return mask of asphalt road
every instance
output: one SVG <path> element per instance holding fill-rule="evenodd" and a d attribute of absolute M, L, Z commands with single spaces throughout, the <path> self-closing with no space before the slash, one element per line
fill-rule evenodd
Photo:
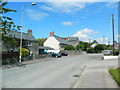
<path fill-rule="evenodd" d="M 83 55 L 77 55 L 64 57 L 49 61 L 41 62 L 36 63 L 27 65 L 24 67 L 17 67 L 3 70 L 2 73 L 2 88 L 70 88 L 74 87 L 80 75 L 81 75 L 85 68 L 88 64 L 97 60 L 101 60 L 101 55 L 97 54 L 89 55 L 90 54 L 87 54 Z"/>

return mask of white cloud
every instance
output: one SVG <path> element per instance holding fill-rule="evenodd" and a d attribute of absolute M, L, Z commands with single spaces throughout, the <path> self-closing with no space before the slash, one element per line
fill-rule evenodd
<path fill-rule="evenodd" d="M 47 0 L 45 1 L 46 5 L 40 5 L 40 9 L 41 7 L 42 9 L 54 12 L 60 12 L 71 13 L 82 10 L 83 9 L 87 6 L 85 5 L 92 4 L 99 2 L 105 2 L 105 0 L 61 0 L 58 2 L 58 0 Z M 113 5 L 114 2 L 117 2 L 117 0 L 106 0 L 108 3 L 106 6 L 108 7 Z"/>
<path fill-rule="evenodd" d="M 68 26 L 74 25 L 73 24 L 73 22 L 64 22 L 61 24 Z"/>
<path fill-rule="evenodd" d="M 118 2 L 118 0 L 59 0 L 59 2 Z M 58 0 L 43 0 L 46 2 L 58 2 Z"/>
<path fill-rule="evenodd" d="M 40 6 L 41 9 L 42 7 L 42 9 L 56 12 L 61 12 L 72 13 L 80 10 L 84 8 L 85 8 L 85 7 L 87 3 L 83 2 L 77 3 L 79 2 L 46 2 L 46 5 Z"/>
<path fill-rule="evenodd" d="M 56 0 L 39 0 L 36 2 L 118 2 L 118 0 L 58 0 L 60 1 Z M 6 0 L 9 2 L 35 2 L 35 0 L 15 0 L 17 1 L 13 0 Z"/>
<path fill-rule="evenodd" d="M 81 41 L 82 40 L 86 41 L 87 39 L 87 42 L 90 37 L 92 40 L 93 37 L 89 36 L 100 32 L 96 31 L 85 28 L 85 29 L 78 31 L 74 34 L 73 35 L 74 37 L 78 37 Z"/>
<path fill-rule="evenodd" d="M 50 11 L 53 11 L 54 9 L 52 7 L 44 5 L 42 6 L 40 5 L 39 7 L 42 9 Z"/>
<path fill-rule="evenodd" d="M 103 44 L 109 44 L 110 40 L 109 38 L 105 37 L 104 38 L 102 37 L 97 39 L 98 43 Z"/>
<path fill-rule="evenodd" d="M 48 17 L 48 14 L 43 12 L 37 11 L 39 10 L 31 9 L 27 9 L 27 12 L 28 16 L 34 20 L 37 20 L 38 21 L 45 18 L 47 15 Z"/>

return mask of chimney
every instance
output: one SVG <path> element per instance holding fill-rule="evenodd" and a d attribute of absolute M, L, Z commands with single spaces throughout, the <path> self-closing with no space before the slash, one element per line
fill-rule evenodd
<path fill-rule="evenodd" d="M 50 37 L 53 37 L 54 36 L 54 32 L 50 32 Z"/>
<path fill-rule="evenodd" d="M 28 35 L 32 36 L 32 30 L 28 29 Z"/>

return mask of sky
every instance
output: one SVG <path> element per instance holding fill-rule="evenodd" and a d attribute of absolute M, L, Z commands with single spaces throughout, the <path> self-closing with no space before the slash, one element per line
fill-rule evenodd
<path fill-rule="evenodd" d="M 24 9 L 24 20 L 23 31 L 21 32 L 27 32 L 28 29 L 31 29 L 33 31 L 33 35 L 38 39 L 39 38 L 48 38 L 50 32 L 54 32 L 55 34 L 56 35 L 62 37 L 70 37 L 75 36 L 73 37 L 78 37 L 80 41 L 84 41 L 88 42 L 90 38 L 91 42 L 96 39 L 99 43 L 104 43 L 104 41 L 107 45 L 109 41 L 112 43 L 112 14 L 114 14 L 115 34 L 115 40 L 118 41 L 118 3 L 116 2 L 36 2 L 37 5 L 33 6 L 31 6 L 29 5 L 33 2 L 8 2 L 8 4 L 4 7 L 17 10 L 17 12 L 11 12 L 6 14 L 6 16 L 8 16 L 12 18 L 16 25 L 22 25 L 22 7 L 26 7 Z M 104 36 L 104 40 L 103 38 Z"/>

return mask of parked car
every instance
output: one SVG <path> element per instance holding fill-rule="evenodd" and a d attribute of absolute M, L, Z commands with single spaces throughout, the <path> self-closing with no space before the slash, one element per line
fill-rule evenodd
<path fill-rule="evenodd" d="M 59 53 L 63 56 L 68 56 L 68 53 L 64 51 L 60 51 Z"/>
<path fill-rule="evenodd" d="M 62 56 L 58 53 L 52 53 L 52 57 L 56 57 L 57 58 Z"/>
<path fill-rule="evenodd" d="M 103 53 L 104 55 L 108 55 L 113 54 L 113 51 L 111 50 L 104 50 Z"/>

